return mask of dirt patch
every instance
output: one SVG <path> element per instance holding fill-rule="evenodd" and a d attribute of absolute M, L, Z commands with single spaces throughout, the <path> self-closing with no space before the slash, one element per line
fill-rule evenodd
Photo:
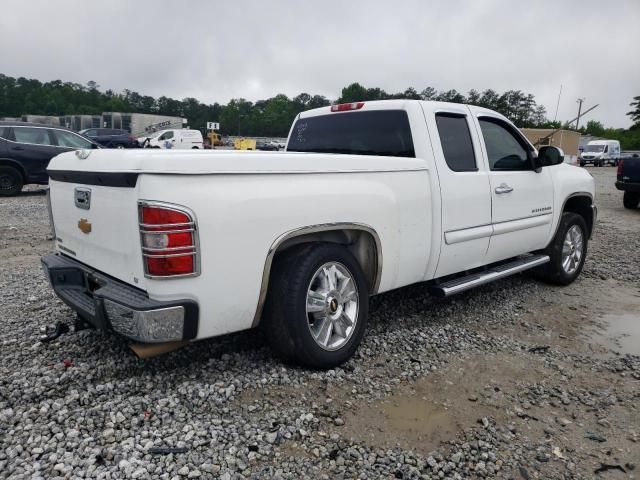
<path fill-rule="evenodd" d="M 502 423 L 510 414 L 508 408 L 512 400 L 506 393 L 513 391 L 514 386 L 523 381 L 533 382 L 541 380 L 551 374 L 540 359 L 499 353 L 492 355 L 480 355 L 454 361 L 444 370 L 420 379 L 409 386 L 404 386 L 397 392 L 384 400 L 349 413 L 342 434 L 362 442 L 384 448 L 399 447 L 423 453 L 427 453 L 437 448 L 445 441 L 454 439 L 457 431 L 472 427 L 488 416 Z"/>

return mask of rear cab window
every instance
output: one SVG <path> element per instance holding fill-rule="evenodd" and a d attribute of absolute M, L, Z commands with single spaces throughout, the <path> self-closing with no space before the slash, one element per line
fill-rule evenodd
<path fill-rule="evenodd" d="M 287 151 L 294 152 L 307 152 L 408 157 L 415 157 L 415 153 L 408 116 L 404 110 L 370 110 L 372 111 L 343 112 L 300 118 L 294 124 L 287 147 Z"/>

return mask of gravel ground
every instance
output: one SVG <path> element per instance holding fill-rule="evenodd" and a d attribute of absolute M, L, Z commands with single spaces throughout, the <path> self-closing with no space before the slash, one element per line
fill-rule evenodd
<path fill-rule="evenodd" d="M 39 257 L 51 249 L 43 190 L 33 187 L 17 198 L 0 199 L 0 332 L 0 478 L 219 478 L 224 479 L 257 478 L 516 478 L 635 478 L 640 464 L 640 374 L 639 337 L 632 332 L 640 317 L 640 245 L 640 211 L 624 211 L 620 194 L 614 187 L 614 168 L 591 168 L 597 182 L 600 216 L 582 277 L 568 288 L 550 287 L 521 275 L 442 301 L 427 296 L 424 286 L 414 286 L 372 298 L 370 330 L 356 357 L 341 368 L 321 373 L 286 366 L 274 359 L 256 331 L 200 342 L 150 360 L 139 360 L 121 339 L 86 330 L 43 345 L 37 339 L 40 326 L 58 321 L 73 322 L 72 312 L 53 295 L 40 271 Z"/>

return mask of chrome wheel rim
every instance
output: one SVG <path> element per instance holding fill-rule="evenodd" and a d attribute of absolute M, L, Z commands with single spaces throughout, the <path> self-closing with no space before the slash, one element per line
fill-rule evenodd
<path fill-rule="evenodd" d="M 352 274 L 344 265 L 338 262 L 328 262 L 321 266 L 313 275 L 307 291 L 306 310 L 309 331 L 318 346 L 325 350 L 332 351 L 342 348 L 349 340 L 355 330 L 358 318 L 359 304 L 358 291 Z"/>
<path fill-rule="evenodd" d="M 562 267 L 567 274 L 572 274 L 576 272 L 580 265 L 583 255 L 584 243 L 584 239 L 582 231 L 577 225 L 573 225 L 567 232 L 563 243 L 562 254 Z"/>

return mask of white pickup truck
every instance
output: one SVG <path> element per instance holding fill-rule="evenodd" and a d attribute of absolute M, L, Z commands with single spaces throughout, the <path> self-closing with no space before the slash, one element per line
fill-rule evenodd
<path fill-rule="evenodd" d="M 596 215 L 593 178 L 584 170 L 564 163 L 561 150 L 546 146 L 537 151 L 505 117 L 487 109 L 450 103 L 395 100 L 334 105 L 299 114 L 291 129 L 286 152 L 100 150 L 63 153 L 50 162 L 50 208 L 57 252 L 43 257 L 43 267 L 56 293 L 88 323 L 143 343 L 202 339 L 260 326 L 275 351 L 285 359 L 316 368 L 330 368 L 350 359 L 362 340 L 367 324 L 369 296 L 422 281 L 435 295 L 446 296 L 531 268 L 550 283 L 569 284 L 581 273 Z"/>

